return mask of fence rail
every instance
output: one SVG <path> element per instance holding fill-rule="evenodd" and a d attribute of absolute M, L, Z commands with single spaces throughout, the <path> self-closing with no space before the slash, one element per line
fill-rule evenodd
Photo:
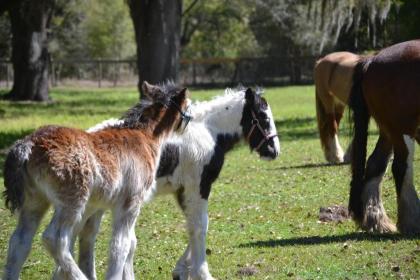
<path fill-rule="evenodd" d="M 312 83 L 313 79 L 312 75 L 313 67 L 316 58 L 311 56 L 303 57 L 273 57 L 251 58 L 218 58 L 182 59 L 180 63 L 179 76 L 180 82 L 186 86 L 205 87 L 225 86 L 241 84 L 275 85 Z M 50 60 L 49 74 L 51 87 L 72 85 L 97 87 L 136 86 L 138 79 L 137 64 L 136 60 L 109 60 L 102 59 L 98 60 Z M 0 87 L 11 88 L 13 81 L 13 71 L 12 62 L 5 60 L 0 60 Z"/>

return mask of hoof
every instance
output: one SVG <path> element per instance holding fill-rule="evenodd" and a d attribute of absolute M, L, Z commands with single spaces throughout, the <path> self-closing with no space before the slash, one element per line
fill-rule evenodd
<path fill-rule="evenodd" d="M 385 213 L 381 211 L 377 212 L 370 211 L 366 213 L 362 223 L 361 228 L 366 231 L 372 233 L 393 233 L 397 231 L 397 228 L 393 222 L 388 217 Z"/>

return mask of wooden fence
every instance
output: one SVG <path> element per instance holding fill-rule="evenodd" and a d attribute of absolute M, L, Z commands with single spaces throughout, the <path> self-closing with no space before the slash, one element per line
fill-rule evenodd
<path fill-rule="evenodd" d="M 191 59 L 181 59 L 179 74 L 180 83 L 187 86 L 202 87 L 230 86 L 240 84 L 260 85 L 264 86 L 292 84 L 304 84 L 313 82 L 312 72 L 314 63 L 316 58 L 311 56 L 304 57 L 273 57 L 251 58 L 213 58 Z M 137 62 L 133 60 L 102 60 L 51 60 L 50 65 L 50 83 L 52 87 L 77 85 L 98 87 L 135 86 L 138 80 L 137 69 Z M 10 61 L 0 60 L 0 87 L 11 88 L 13 81 L 13 68 Z"/>

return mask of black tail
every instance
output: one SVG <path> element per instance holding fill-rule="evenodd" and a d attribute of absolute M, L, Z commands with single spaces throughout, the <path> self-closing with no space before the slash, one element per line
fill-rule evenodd
<path fill-rule="evenodd" d="M 366 160 L 366 150 L 368 133 L 368 129 L 370 117 L 366 102 L 363 94 L 362 85 L 364 69 L 366 64 L 366 60 L 360 60 L 355 68 L 353 76 L 353 83 L 349 99 L 349 106 L 352 111 L 352 120 L 354 127 L 353 145 L 351 163 L 352 176 L 349 203 L 349 210 L 352 214 L 354 219 L 358 222 L 362 222 L 363 218 L 363 212 L 362 197 Z"/>
<path fill-rule="evenodd" d="M 6 159 L 4 169 L 4 179 L 5 191 L 3 192 L 3 196 L 5 200 L 5 204 L 8 209 L 13 213 L 15 210 L 19 210 L 22 206 L 24 197 L 24 180 L 25 164 L 29 154 L 31 150 L 30 146 L 30 142 L 23 140 L 19 140 L 12 148 L 9 152 Z"/>

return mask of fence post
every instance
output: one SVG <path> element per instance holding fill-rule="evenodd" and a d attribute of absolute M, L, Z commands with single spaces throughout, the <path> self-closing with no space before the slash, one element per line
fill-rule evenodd
<path fill-rule="evenodd" d="M 193 86 L 196 86 L 197 81 L 196 80 L 196 64 L 194 60 L 192 67 L 193 65 Z"/>
<path fill-rule="evenodd" d="M 102 72 L 102 67 L 101 60 L 98 60 L 98 87 L 101 88 Z"/>
<path fill-rule="evenodd" d="M 115 87 L 117 86 L 117 82 L 119 77 L 119 61 L 114 61 L 114 81 L 113 86 Z"/>
<path fill-rule="evenodd" d="M 52 58 L 50 61 L 50 70 L 51 68 L 50 79 L 51 85 L 52 87 L 56 86 L 55 77 L 55 66 L 54 61 Z"/>
<path fill-rule="evenodd" d="M 10 75 L 9 77 L 10 73 L 10 63 L 8 62 L 6 62 L 6 87 L 9 88 L 9 83 Z"/>

